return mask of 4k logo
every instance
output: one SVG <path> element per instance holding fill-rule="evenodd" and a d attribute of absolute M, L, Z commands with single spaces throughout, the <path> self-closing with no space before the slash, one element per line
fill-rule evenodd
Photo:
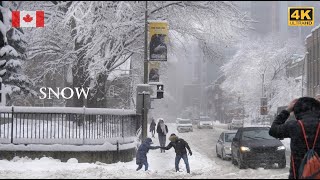
<path fill-rule="evenodd" d="M 314 24 L 314 7 L 288 7 L 288 26 L 313 26 Z"/>

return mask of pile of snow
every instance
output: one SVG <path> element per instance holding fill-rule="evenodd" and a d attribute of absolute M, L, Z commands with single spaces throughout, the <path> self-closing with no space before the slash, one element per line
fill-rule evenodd
<path fill-rule="evenodd" d="M 219 159 L 212 159 L 204 155 L 197 151 L 197 148 L 192 148 L 193 154 L 192 156 L 188 156 L 191 170 L 191 174 L 186 173 L 185 165 L 181 159 L 179 166 L 181 172 L 175 172 L 175 167 L 174 163 L 175 159 L 175 153 L 173 148 L 161 154 L 159 149 L 149 151 L 148 155 L 149 171 L 144 171 L 144 166 L 140 171 L 136 171 L 137 166 L 134 160 L 126 163 L 122 162 L 111 164 L 107 164 L 99 162 L 93 163 L 78 163 L 78 160 L 73 158 L 69 159 L 68 162 L 62 162 L 56 159 L 45 157 L 38 159 L 32 160 L 28 158 L 19 158 L 17 157 L 10 161 L 4 160 L 0 160 L 0 174 L 1 178 L 29 178 L 42 179 L 46 178 L 65 179 L 82 179 L 86 178 L 95 179 L 113 179 L 117 178 L 136 179 L 164 178 L 167 179 L 212 178 L 244 178 L 253 179 L 278 178 L 286 179 L 288 176 L 289 169 L 266 169 L 260 168 L 256 169 L 249 169 L 241 170 L 235 166 L 229 161 L 223 161 Z M 176 133 L 175 124 L 167 123 L 169 134 Z M 155 138 L 152 138 L 155 146 L 159 145 L 157 134 Z M 192 144 L 189 142 L 190 146 L 194 147 L 202 144 Z M 196 134 L 188 134 L 192 136 Z M 168 145 L 168 139 L 166 143 Z"/>

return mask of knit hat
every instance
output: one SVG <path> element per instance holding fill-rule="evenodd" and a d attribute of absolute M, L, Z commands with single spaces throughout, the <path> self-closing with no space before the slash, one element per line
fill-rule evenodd
<path fill-rule="evenodd" d="M 170 135 L 169 140 L 172 142 L 176 142 L 178 138 L 179 137 L 175 135 L 177 134 L 175 134 L 174 133 Z"/>

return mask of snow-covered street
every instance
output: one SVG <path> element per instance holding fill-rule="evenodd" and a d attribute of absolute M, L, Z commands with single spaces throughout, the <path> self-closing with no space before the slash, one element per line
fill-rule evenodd
<path fill-rule="evenodd" d="M 180 170 L 183 172 L 175 172 L 174 163 L 175 153 L 172 148 L 164 153 L 160 153 L 160 150 L 150 150 L 148 155 L 149 167 L 149 171 L 140 170 L 137 173 L 136 168 L 135 159 L 127 163 L 106 164 L 98 162 L 94 163 L 78 163 L 76 159 L 71 159 L 65 163 L 55 159 L 44 157 L 40 159 L 33 160 L 26 158 L 16 158 L 12 161 L 0 160 L 0 177 L 4 179 L 9 178 L 59 178 L 57 179 L 73 178 L 77 179 L 82 178 L 132 178 L 136 179 L 143 178 L 162 178 L 166 179 L 171 178 L 175 179 L 190 178 L 255 178 L 287 178 L 288 174 L 288 168 L 282 169 L 265 169 L 261 168 L 240 170 L 228 161 L 223 161 L 215 156 L 215 144 L 219 134 L 225 130 L 217 127 L 214 130 L 202 129 L 201 130 L 194 128 L 194 132 L 180 134 L 178 135 L 189 143 L 194 155 L 189 156 L 189 160 L 191 169 L 191 174 L 187 174 L 185 168 L 183 161 L 180 162 Z M 169 133 L 177 133 L 173 124 L 169 124 Z M 157 137 L 153 139 L 155 145 L 159 144 Z"/>

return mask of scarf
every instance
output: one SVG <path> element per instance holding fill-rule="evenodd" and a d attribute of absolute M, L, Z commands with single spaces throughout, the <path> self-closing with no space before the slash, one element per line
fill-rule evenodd
<path fill-rule="evenodd" d="M 165 124 L 163 123 L 161 123 L 160 126 L 162 130 L 162 131 L 166 136 L 167 132 L 165 126 Z"/>

